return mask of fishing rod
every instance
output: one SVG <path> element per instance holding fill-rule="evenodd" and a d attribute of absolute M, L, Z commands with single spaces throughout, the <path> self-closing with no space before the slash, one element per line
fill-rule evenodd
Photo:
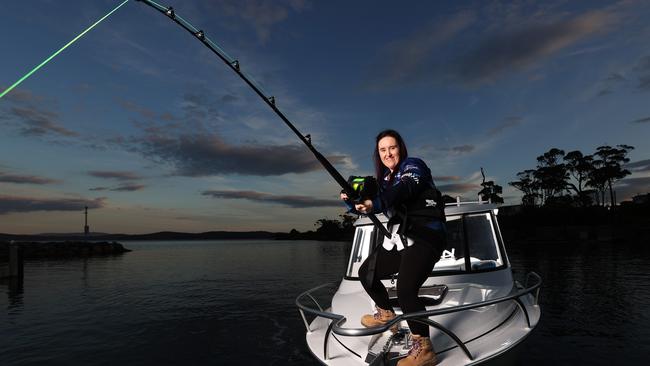
<path fill-rule="evenodd" d="M 115 8 L 91 25 L 69 42 L 51 55 L 42 62 L 27 73 L 13 84 L 0 93 L 0 99 L 1 99 L 12 90 L 53 59 L 71 45 L 115 12 L 120 8 L 126 4 L 130 0 L 125 0 Z"/>
<path fill-rule="evenodd" d="M 136 0 L 152 7 L 165 15 L 193 35 L 214 53 L 250 87 L 254 90 L 257 94 L 282 120 L 298 137 L 306 146 L 334 179 L 353 202 L 357 202 L 364 198 L 360 194 L 336 169 L 312 144 L 310 134 L 303 135 L 276 106 L 275 97 L 264 94 L 258 86 L 241 70 L 241 66 L 238 60 L 230 56 L 215 43 L 208 38 L 203 30 L 198 29 L 178 15 L 171 6 L 167 7 L 161 5 L 151 0 Z M 392 238 L 391 234 L 381 223 L 373 213 L 365 214 L 386 238 Z M 363 187 L 365 184 L 353 184 L 357 187 Z"/>

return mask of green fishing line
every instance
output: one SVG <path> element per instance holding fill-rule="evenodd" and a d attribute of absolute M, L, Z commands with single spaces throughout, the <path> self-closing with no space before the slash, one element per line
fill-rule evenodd
<path fill-rule="evenodd" d="M 1 98 L 17 86 L 34 73 L 51 60 L 68 47 L 101 22 L 129 1 L 130 0 L 126 0 L 112 10 L 89 27 L 69 42 L 30 71 L 8 88 L 1 93 L 0 94 L 0 98 Z"/>

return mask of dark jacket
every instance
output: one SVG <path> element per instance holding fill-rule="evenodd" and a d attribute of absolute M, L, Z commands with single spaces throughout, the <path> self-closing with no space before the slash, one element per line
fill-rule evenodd
<path fill-rule="evenodd" d="M 379 183 L 380 187 L 378 196 L 373 199 L 373 213 L 383 212 L 389 219 L 389 225 L 400 224 L 400 234 L 417 239 L 428 241 L 432 240 L 431 236 L 435 234 L 430 231 L 445 231 L 444 205 L 442 201 L 442 196 L 435 186 L 430 170 L 421 159 L 410 157 L 401 162 L 392 179 L 388 170 L 386 176 Z M 357 212 L 348 204 L 352 212 Z"/>

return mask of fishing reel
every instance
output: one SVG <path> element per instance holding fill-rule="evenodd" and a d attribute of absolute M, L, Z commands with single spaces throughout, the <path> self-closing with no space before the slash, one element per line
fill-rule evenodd
<path fill-rule="evenodd" d="M 349 176 L 348 182 L 351 187 L 356 194 L 354 198 L 352 196 L 353 201 L 362 201 L 368 199 L 373 200 L 377 195 L 379 190 L 379 186 L 377 181 L 375 177 L 371 176 Z"/>

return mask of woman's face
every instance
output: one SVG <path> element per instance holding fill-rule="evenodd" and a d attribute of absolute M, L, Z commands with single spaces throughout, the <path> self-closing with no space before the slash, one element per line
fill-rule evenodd
<path fill-rule="evenodd" d="M 378 152 L 382 162 L 392 173 L 397 166 L 398 166 L 400 157 L 400 153 L 398 144 L 395 138 L 391 136 L 385 136 L 379 140 L 377 148 L 378 148 Z"/>

